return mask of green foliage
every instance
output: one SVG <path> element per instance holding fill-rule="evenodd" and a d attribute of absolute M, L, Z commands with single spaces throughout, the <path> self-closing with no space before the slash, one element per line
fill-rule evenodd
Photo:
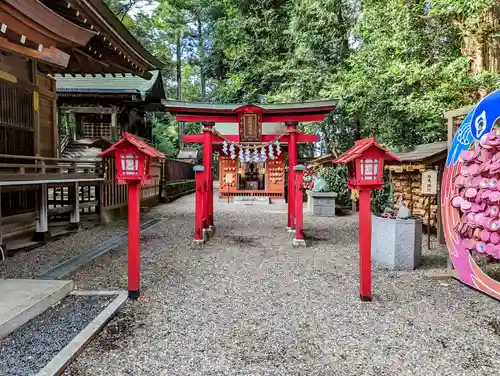
<path fill-rule="evenodd" d="M 372 191 L 372 199 L 371 203 L 372 207 L 372 212 L 377 213 L 384 213 L 385 209 L 388 208 L 393 209 L 394 203 L 394 186 L 392 182 L 388 173 L 384 171 L 384 184 L 382 189 L 378 190 Z"/>
<path fill-rule="evenodd" d="M 169 157 L 176 157 L 179 151 L 178 146 L 178 141 L 177 124 L 174 117 L 169 115 L 159 116 L 152 120 L 153 130 L 153 140 L 156 148 L 162 152 Z"/>
<path fill-rule="evenodd" d="M 497 3 L 493 0 L 299 0 L 295 1 L 279 0 L 157 0 L 152 16 L 136 8 L 133 17 L 124 7 L 145 3 L 150 0 L 106 0 L 134 34 L 156 55 L 168 64 L 163 74 L 169 98 L 177 98 L 177 43 L 180 37 L 183 100 L 205 100 L 222 103 L 294 102 L 327 98 L 340 100 L 338 108 L 325 122 L 307 124 L 302 127 L 307 133 L 322 134 L 324 152 L 337 155 L 346 150 L 359 137 L 376 136 L 378 141 L 387 146 L 409 146 L 446 139 L 446 125 L 443 120 L 443 111 L 475 103 L 480 96 L 498 86 L 498 73 L 471 72 L 471 56 L 464 55 L 463 46 L 466 37 L 480 44 L 497 32 L 487 20 L 486 13 Z M 174 150 L 176 123 L 164 121 L 156 133 L 167 150 Z M 206 97 L 201 94 L 205 78 L 207 89 Z M 311 149 L 300 147 L 303 154 L 311 153 Z"/>
<path fill-rule="evenodd" d="M 330 191 L 337 193 L 337 199 L 339 203 L 346 204 L 350 202 L 350 192 L 347 186 L 347 178 L 348 174 L 347 170 L 347 166 L 343 165 L 327 167 L 322 167 L 318 169 L 317 173 L 318 177 L 325 180 L 328 184 Z"/>
<path fill-rule="evenodd" d="M 413 0 L 403 2 L 398 0 L 381 1 L 377 0 L 367 0 L 363 2 L 363 16 L 355 30 L 359 45 L 347 60 L 345 68 L 336 73 L 337 78 L 326 92 L 331 96 L 349 97 L 347 113 L 360 119 L 362 136 L 376 136 L 380 142 L 390 146 L 411 146 L 421 143 L 444 140 L 446 136 L 446 128 L 442 120 L 442 114 L 445 109 L 455 108 L 475 101 L 478 87 L 494 88 L 492 78 L 484 75 L 468 76 L 469 59 L 460 54 L 460 37 L 451 23 L 445 23 L 446 19 L 437 17 L 425 18 L 425 2 Z"/>

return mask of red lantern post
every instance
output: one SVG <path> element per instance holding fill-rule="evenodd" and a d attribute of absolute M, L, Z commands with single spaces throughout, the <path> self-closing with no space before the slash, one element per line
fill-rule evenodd
<path fill-rule="evenodd" d="M 358 140 L 352 148 L 338 158 L 333 161 L 334 164 L 348 164 L 348 188 L 359 190 L 360 203 L 359 212 L 359 236 L 360 258 L 360 297 L 362 301 L 372 301 L 371 266 L 371 191 L 374 189 L 380 190 L 383 185 L 383 177 L 384 161 L 399 161 L 398 158 L 381 146 L 377 144 L 375 138 L 366 138 L 368 139 Z"/>
<path fill-rule="evenodd" d="M 296 165 L 294 168 L 295 181 L 294 183 L 295 201 L 294 205 L 295 223 L 295 237 L 292 244 L 295 247 L 305 246 L 305 243 L 303 231 L 303 175 L 305 168 L 303 165 Z"/>
<path fill-rule="evenodd" d="M 124 133 L 121 139 L 109 148 L 100 154 L 101 157 L 111 157 L 115 158 L 116 174 L 116 178 L 119 184 L 128 184 L 128 286 L 129 298 L 136 299 L 140 296 L 140 185 L 149 183 L 151 179 L 151 163 L 153 158 L 162 159 L 166 156 L 147 144 L 140 138 L 132 134 Z"/>
<path fill-rule="evenodd" d="M 205 211 L 204 206 L 208 204 L 205 198 L 205 170 L 204 166 L 196 166 L 192 169 L 195 171 L 195 180 L 196 187 L 195 200 L 195 234 L 193 242 L 193 246 L 198 247 L 203 245 L 205 241 L 204 223 L 204 219 Z"/>

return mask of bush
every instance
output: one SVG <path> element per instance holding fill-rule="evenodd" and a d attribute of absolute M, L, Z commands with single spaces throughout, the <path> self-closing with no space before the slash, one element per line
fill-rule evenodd
<path fill-rule="evenodd" d="M 351 201 L 351 195 L 347 185 L 348 175 L 347 166 L 343 165 L 327 167 L 322 167 L 318 170 L 317 175 L 328 183 L 330 191 L 337 193 L 338 197 L 336 198 L 341 205 L 349 205 Z M 387 172 L 384 172 L 384 187 L 379 191 L 372 191 L 372 212 L 377 213 L 383 213 L 387 207 L 393 209 L 393 202 L 394 188 Z"/>
<path fill-rule="evenodd" d="M 347 166 L 343 165 L 337 165 L 339 166 L 325 167 L 320 167 L 317 173 L 318 177 L 324 179 L 328 184 L 330 191 L 337 193 L 337 198 L 338 202 L 342 205 L 346 205 L 350 203 L 350 193 L 347 187 L 347 179 L 348 177 Z"/>

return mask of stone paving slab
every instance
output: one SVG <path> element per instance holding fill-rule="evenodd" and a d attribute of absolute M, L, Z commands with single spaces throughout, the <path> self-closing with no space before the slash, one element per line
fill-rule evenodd
<path fill-rule="evenodd" d="M 0 279 L 0 339 L 6 336 L 24 324 L 56 303 L 72 291 L 73 285 L 73 281 L 41 281 L 17 279 Z"/>

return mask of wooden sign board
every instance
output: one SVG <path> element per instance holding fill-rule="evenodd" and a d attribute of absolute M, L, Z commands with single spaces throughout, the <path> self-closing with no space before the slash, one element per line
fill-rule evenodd
<path fill-rule="evenodd" d="M 225 183 L 228 184 L 232 184 L 233 182 L 233 174 L 231 173 L 226 173 L 225 178 Z"/>
<path fill-rule="evenodd" d="M 260 142 L 261 138 L 261 127 L 260 120 L 258 114 L 252 113 L 246 113 L 241 115 L 240 122 L 240 142 Z"/>
<path fill-rule="evenodd" d="M 422 194 L 427 195 L 437 195 L 438 179 L 438 172 L 435 170 L 426 170 L 426 171 L 422 173 L 422 183 L 421 188 Z"/>

